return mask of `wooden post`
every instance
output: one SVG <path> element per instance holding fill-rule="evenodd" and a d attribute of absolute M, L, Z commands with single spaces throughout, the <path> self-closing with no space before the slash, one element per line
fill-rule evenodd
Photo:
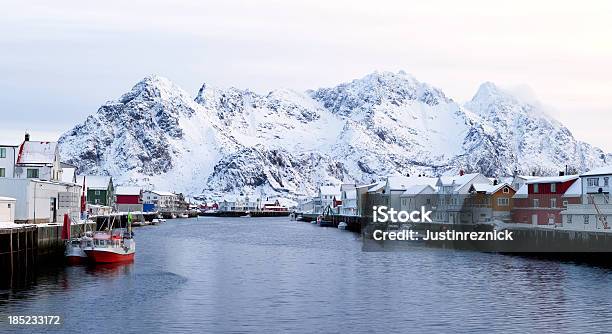
<path fill-rule="evenodd" d="M 10 228 L 10 247 L 11 265 L 11 273 L 10 284 L 12 288 L 13 273 L 14 269 L 13 268 L 13 249 L 12 230 L 14 229 Z"/>

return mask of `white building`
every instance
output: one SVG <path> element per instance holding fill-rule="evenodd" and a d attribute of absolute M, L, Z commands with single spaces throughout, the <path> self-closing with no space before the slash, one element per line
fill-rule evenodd
<path fill-rule="evenodd" d="M 15 170 L 14 174 L 16 178 L 27 178 L 51 181 L 62 181 L 62 170 L 61 166 L 58 146 L 56 142 L 30 141 L 27 133 L 24 142 L 19 146 L 15 166 Z"/>
<path fill-rule="evenodd" d="M 15 167 L 17 156 L 17 146 L 4 145 L 0 145 L 0 178 L 11 178 L 15 177 Z"/>
<path fill-rule="evenodd" d="M 435 188 L 438 178 L 434 178 L 422 176 L 388 176 L 385 181 L 385 185 L 383 191 L 384 194 L 388 196 L 388 206 L 400 211 L 401 205 L 401 197 L 406 191 L 408 189 L 414 186 L 429 186 Z"/>
<path fill-rule="evenodd" d="M 219 211 L 238 211 L 242 212 L 251 211 L 255 211 L 258 209 L 260 201 L 259 199 L 252 199 L 248 196 L 241 195 L 237 196 L 231 196 L 227 195 L 223 200 L 219 202 Z"/>
<path fill-rule="evenodd" d="M 178 196 L 172 192 L 156 190 L 148 190 L 143 192 L 143 200 L 144 204 L 151 204 L 155 206 L 155 210 L 165 212 L 175 212 L 178 208 Z"/>
<path fill-rule="evenodd" d="M 568 204 L 567 209 L 561 212 L 563 229 L 595 231 L 596 230 L 612 232 L 612 202 L 610 199 L 610 193 L 612 189 L 612 166 L 604 166 L 590 171 L 580 175 L 579 180 L 572 185 L 568 191 L 574 188 L 574 193 L 580 192 L 581 204 Z"/>
<path fill-rule="evenodd" d="M 340 201 L 341 193 L 340 186 L 332 185 L 323 186 L 319 187 L 318 195 L 314 198 L 314 213 L 322 213 L 328 206 L 332 209 L 336 207 L 334 201 Z"/>
<path fill-rule="evenodd" d="M 80 215 L 80 206 L 81 186 L 77 184 L 47 181 L 37 179 L 17 178 L 0 178 L 0 194 L 11 197 L 16 199 L 15 212 L 15 223 L 49 223 L 60 222 L 64 214 L 68 213 L 72 220 L 77 221 Z"/>
<path fill-rule="evenodd" d="M 0 224 L 7 223 L 14 223 L 15 217 L 15 211 L 16 199 L 8 197 L 0 197 Z"/>
<path fill-rule="evenodd" d="M 437 188 L 438 197 L 435 210 L 433 213 L 433 220 L 442 223 L 448 223 L 453 224 L 462 222 L 461 213 L 465 199 L 468 197 L 470 188 L 474 183 L 487 184 L 494 184 L 491 180 L 479 173 L 474 173 L 468 174 L 460 173 L 459 175 L 449 176 L 443 176 L 439 177 L 436 184 Z M 471 221 L 471 217 L 468 219 Z"/>

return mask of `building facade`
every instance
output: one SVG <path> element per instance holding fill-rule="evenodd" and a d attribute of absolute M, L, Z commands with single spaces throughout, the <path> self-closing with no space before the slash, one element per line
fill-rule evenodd
<path fill-rule="evenodd" d="M 536 225 L 556 225 L 562 223 L 561 214 L 568 204 L 578 204 L 581 198 L 571 196 L 575 188 L 569 189 L 578 180 L 578 175 L 561 175 L 552 177 L 539 177 L 534 179 L 528 180 L 525 184 L 514 196 L 514 205 L 511 212 L 512 222 L 516 223 Z"/>

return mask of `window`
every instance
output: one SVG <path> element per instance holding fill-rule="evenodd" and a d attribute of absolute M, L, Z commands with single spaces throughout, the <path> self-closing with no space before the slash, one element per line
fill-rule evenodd
<path fill-rule="evenodd" d="M 568 224 L 572 224 L 572 215 L 567 215 L 566 221 Z"/>
<path fill-rule="evenodd" d="M 563 206 L 566 207 L 567 207 L 568 203 L 568 201 L 563 201 Z"/>
<path fill-rule="evenodd" d="M 534 199 L 533 202 L 533 207 L 537 208 L 538 206 L 539 208 L 539 199 Z"/>
<path fill-rule="evenodd" d="M 533 191 L 534 193 L 538 193 L 538 184 L 533 184 Z"/>
<path fill-rule="evenodd" d="M 6 177 L 5 172 L 5 168 L 0 168 L 0 177 Z"/>
<path fill-rule="evenodd" d="M 590 222 L 590 217 L 589 215 L 585 215 L 583 216 L 584 220 L 584 224 L 589 224 Z"/>
<path fill-rule="evenodd" d="M 589 187 L 595 187 L 599 186 L 599 178 L 587 178 L 587 182 Z"/>
<path fill-rule="evenodd" d="M 95 190 L 95 195 L 100 195 L 100 191 L 99 190 Z"/>
<path fill-rule="evenodd" d="M 509 198 L 503 197 L 502 198 L 498 198 L 497 201 L 498 206 L 508 206 L 509 204 Z"/>
<path fill-rule="evenodd" d="M 609 185 L 609 177 L 604 177 L 604 187 L 610 186 Z"/>
<path fill-rule="evenodd" d="M 552 183 L 551 186 L 551 192 L 554 193 L 556 192 L 556 183 Z"/>
<path fill-rule="evenodd" d="M 6 158 L 6 148 L 0 148 L 0 158 Z"/>
<path fill-rule="evenodd" d="M 27 178 L 39 178 L 39 170 L 37 169 L 32 169 L 28 168 L 27 171 Z"/>
<path fill-rule="evenodd" d="M 508 187 L 504 187 L 503 192 L 504 193 L 509 193 L 509 188 Z"/>
<path fill-rule="evenodd" d="M 550 207 L 552 208 L 556 208 L 557 206 L 557 199 L 555 198 L 551 198 L 550 201 Z"/>
<path fill-rule="evenodd" d="M 427 198 L 429 199 L 426 199 L 426 204 L 429 205 L 431 204 L 431 199 Z"/>

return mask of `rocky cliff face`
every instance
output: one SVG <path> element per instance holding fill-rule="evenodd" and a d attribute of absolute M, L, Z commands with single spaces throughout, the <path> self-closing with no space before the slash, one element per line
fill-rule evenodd
<path fill-rule="evenodd" d="M 491 176 L 509 175 L 515 170 L 525 173 L 533 171 L 555 173 L 567 164 L 578 171 L 609 163 L 612 156 L 573 138 L 569 130 L 546 114 L 540 104 L 526 102 L 490 83 L 483 84 L 471 101 L 461 106 L 442 92 L 404 73 L 372 73 L 352 82 L 302 93 L 286 90 L 277 90 L 264 95 L 234 88 L 224 90 L 203 85 L 195 99 L 165 78 L 153 76 L 145 78 L 117 100 L 106 103 L 94 114 L 59 138 L 63 159 L 80 167 L 83 173 L 112 175 L 117 183 L 130 183 L 195 194 L 205 192 L 311 194 L 319 184 L 334 182 L 370 182 L 386 174 L 425 173 L 431 175 L 456 172 L 460 169 L 482 172 Z"/>

